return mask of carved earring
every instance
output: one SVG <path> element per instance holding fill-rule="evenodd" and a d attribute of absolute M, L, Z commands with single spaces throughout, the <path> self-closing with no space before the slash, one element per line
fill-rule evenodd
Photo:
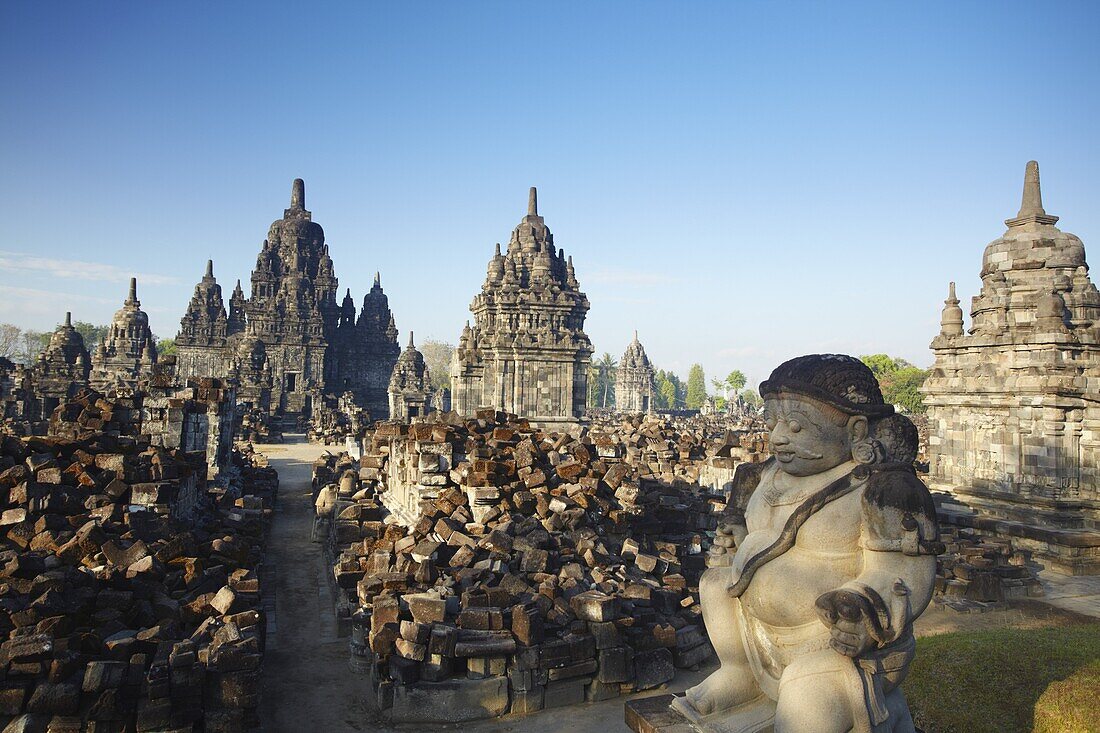
<path fill-rule="evenodd" d="M 852 445 L 852 459 L 856 462 L 862 465 L 868 465 L 877 462 L 880 452 L 877 439 L 869 438 Z"/>

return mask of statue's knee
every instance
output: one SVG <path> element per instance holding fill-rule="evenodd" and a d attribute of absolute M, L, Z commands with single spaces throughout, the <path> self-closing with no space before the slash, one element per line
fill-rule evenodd
<path fill-rule="evenodd" d="M 822 733 L 844 733 L 854 726 L 847 676 L 853 671 L 846 668 L 852 662 L 829 649 L 823 653 L 810 654 L 797 660 L 786 668 L 780 681 L 776 715 L 775 733 L 790 733 L 813 730 Z"/>
<path fill-rule="evenodd" d="M 730 572 L 728 567 L 716 567 L 705 570 L 700 579 L 699 589 L 700 599 L 703 604 L 728 597 L 727 588 L 729 582 Z"/>

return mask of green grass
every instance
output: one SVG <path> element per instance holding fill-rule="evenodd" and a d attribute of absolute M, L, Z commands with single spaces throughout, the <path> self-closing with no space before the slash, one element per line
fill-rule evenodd
<path fill-rule="evenodd" d="M 903 687 L 916 723 L 927 733 L 1009 733 L 1033 731 L 1066 733 L 1097 731 L 1100 718 L 1100 622 L 1036 629 L 1002 629 L 974 632 L 955 632 L 918 639 L 916 656 Z"/>
<path fill-rule="evenodd" d="M 1052 683 L 1041 696 L 1035 707 L 1035 733 L 1095 733 L 1100 730 L 1100 703 L 1096 700 L 1100 693 L 1100 660 L 1078 671 L 1065 680 Z"/>

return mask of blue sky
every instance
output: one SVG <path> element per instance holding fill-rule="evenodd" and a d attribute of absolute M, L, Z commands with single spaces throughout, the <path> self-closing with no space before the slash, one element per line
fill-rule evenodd
<path fill-rule="evenodd" d="M 976 291 L 982 251 L 1017 210 L 1025 161 L 1040 160 L 1046 208 L 1091 248 L 1100 246 L 1100 44 L 1100 5 L 1093 3 L 428 3 L 274 4 L 6 2 L 0 8 L 0 170 L 0 320 L 47 329 L 71 309 L 77 319 L 105 322 L 121 302 L 133 272 L 156 333 L 172 336 L 208 257 L 227 292 L 238 276 L 246 283 L 267 228 L 286 206 L 293 177 L 306 179 L 308 207 L 326 232 L 337 275 L 359 300 L 379 269 L 401 333 L 456 341 L 497 240 L 504 243 L 525 210 L 527 186 L 539 186 L 541 210 L 593 303 L 586 328 L 598 351 L 621 355 L 635 327 L 655 364 L 681 373 L 698 360 L 712 377 L 738 367 L 755 383 L 783 358 L 817 351 L 886 352 L 927 365 L 948 280 L 956 280 L 965 306 Z"/>

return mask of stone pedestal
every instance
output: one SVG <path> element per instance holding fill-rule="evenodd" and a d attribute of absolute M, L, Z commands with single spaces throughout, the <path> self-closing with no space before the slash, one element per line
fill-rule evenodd
<path fill-rule="evenodd" d="M 665 694 L 627 701 L 624 707 L 624 717 L 626 725 L 635 733 L 694 733 L 695 729 L 686 718 L 669 706 L 677 695 Z"/>

